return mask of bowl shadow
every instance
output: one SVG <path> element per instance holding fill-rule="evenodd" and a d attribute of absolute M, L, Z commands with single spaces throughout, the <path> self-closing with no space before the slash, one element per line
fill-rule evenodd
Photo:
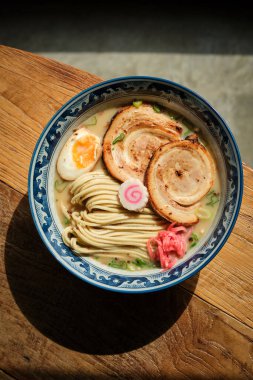
<path fill-rule="evenodd" d="M 6 237 L 5 256 L 5 263 L 7 276 L 11 291 L 17 304 L 26 318 L 42 333 L 50 339 L 61 345 L 76 351 L 99 355 L 122 353 L 141 347 L 151 342 L 166 332 L 178 319 L 187 307 L 192 295 L 181 287 L 177 286 L 158 292 L 143 294 L 121 294 L 103 290 L 90 285 L 77 278 L 61 267 L 48 251 L 42 242 L 35 228 L 31 215 L 27 196 L 24 195 L 13 214 Z M 195 290 L 198 279 L 196 275 L 192 283 Z"/>

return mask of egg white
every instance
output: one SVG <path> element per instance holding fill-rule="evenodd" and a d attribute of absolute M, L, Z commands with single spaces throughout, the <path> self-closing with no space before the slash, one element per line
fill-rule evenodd
<path fill-rule="evenodd" d="M 85 128 L 80 128 L 72 134 L 63 147 L 60 153 L 57 163 L 57 170 L 60 176 L 64 179 L 69 181 L 74 180 L 84 173 L 89 172 L 95 165 L 101 156 L 102 150 L 101 139 L 96 135 L 92 133 Z M 90 165 L 83 168 L 78 168 L 73 158 L 72 149 L 73 151 L 73 146 L 78 140 L 85 136 L 92 136 L 96 138 L 95 148 L 94 161 Z"/>

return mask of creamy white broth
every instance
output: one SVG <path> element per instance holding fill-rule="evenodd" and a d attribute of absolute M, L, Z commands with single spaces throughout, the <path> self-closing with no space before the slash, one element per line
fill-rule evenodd
<path fill-rule="evenodd" d="M 84 127 L 103 139 L 109 124 L 112 118 L 122 107 L 111 107 L 109 108 L 98 112 L 79 124 L 77 129 Z M 207 234 L 212 224 L 218 210 L 219 202 L 218 202 L 212 206 L 207 206 L 209 198 L 206 195 L 200 202 L 200 206 L 212 215 L 207 219 L 200 219 L 198 223 L 192 226 L 192 230 L 198 237 L 200 241 L 196 243 L 201 244 L 201 239 Z M 59 192 L 55 189 L 55 199 L 57 211 L 63 227 L 68 226 L 68 221 L 65 210 L 72 212 L 78 208 L 71 206 L 71 196 L 69 190 L 70 185 L 72 181 L 66 183 L 65 189 Z M 189 134 L 194 132 L 199 133 L 199 128 L 194 126 L 191 122 L 174 111 L 168 109 L 163 111 L 168 117 L 180 121 L 183 128 L 182 137 L 183 139 Z M 101 157 L 93 169 L 93 171 L 102 171 L 108 174 L 108 173 Z M 220 180 L 216 170 L 216 177 L 214 183 L 214 185 L 210 191 L 214 191 L 216 194 L 220 194 Z M 112 257 L 101 257 L 101 255 L 92 256 L 102 263 L 107 264 L 111 262 Z M 211 154 L 208 144 L 202 139 L 200 134 L 199 138 L 200 142 L 205 145 Z M 62 183 L 62 180 L 57 172 L 55 174 L 55 181 L 60 181 L 57 183 Z M 132 261 L 131 257 L 131 252 L 124 258 L 129 262 L 130 266 Z M 191 250 L 190 246 L 194 245 L 190 240 L 188 251 Z M 147 269 L 136 266 L 134 269 L 140 270 L 141 269 Z M 96 124 L 94 124 L 94 116 L 96 120 Z M 149 236 L 153 237 L 154 235 Z"/>

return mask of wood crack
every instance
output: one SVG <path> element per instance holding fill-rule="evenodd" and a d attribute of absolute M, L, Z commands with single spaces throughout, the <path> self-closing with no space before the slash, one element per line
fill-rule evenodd
<path fill-rule="evenodd" d="M 0 374 L 1 376 L 1 372 L 5 375 L 7 376 L 3 376 L 3 380 L 8 380 L 8 378 L 10 379 L 19 380 L 18 378 L 14 376 L 4 369 L 2 368 L 0 368 Z"/>

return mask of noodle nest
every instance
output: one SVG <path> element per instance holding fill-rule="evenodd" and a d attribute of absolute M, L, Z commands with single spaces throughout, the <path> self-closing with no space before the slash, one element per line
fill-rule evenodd
<path fill-rule="evenodd" d="M 118 198 L 119 183 L 115 180 L 102 172 L 97 171 L 83 174 L 70 185 L 69 189 L 72 197 L 71 202 L 75 211 L 69 213 L 66 209 L 62 209 L 64 214 L 70 223 L 64 230 L 62 234 L 64 243 L 79 255 L 96 255 L 96 257 L 108 257 L 128 259 L 130 258 L 138 258 L 149 259 L 146 246 L 147 240 L 152 236 L 157 234 L 157 232 L 166 228 L 166 222 L 154 213 L 150 208 L 146 207 L 140 212 L 134 212 L 128 211 L 122 207 Z"/>

